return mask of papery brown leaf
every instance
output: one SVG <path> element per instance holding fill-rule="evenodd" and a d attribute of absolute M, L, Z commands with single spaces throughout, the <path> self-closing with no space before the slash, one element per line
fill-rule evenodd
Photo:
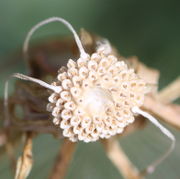
<path fill-rule="evenodd" d="M 15 178 L 16 179 L 26 179 L 28 176 L 31 170 L 33 162 L 32 151 L 32 135 L 31 133 L 27 133 L 25 144 L 23 151 L 23 152 L 22 156 L 19 157 L 17 161 L 16 171 Z"/>

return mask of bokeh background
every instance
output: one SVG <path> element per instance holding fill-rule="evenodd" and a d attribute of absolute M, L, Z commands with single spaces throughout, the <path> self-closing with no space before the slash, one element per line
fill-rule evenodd
<path fill-rule="evenodd" d="M 160 84 L 160 88 L 164 87 L 178 76 L 180 71 L 180 1 L 176 0 L 153 0 L 149 1 L 139 0 L 47 0 L 0 0 L 0 73 L 0 92 L 2 97 L 4 84 L 3 83 L 6 76 L 13 72 L 26 72 L 23 60 L 15 65 L 4 68 L 4 65 L 8 63 L 14 57 L 11 55 L 21 48 L 27 31 L 36 23 L 46 18 L 53 16 L 60 16 L 70 21 L 77 30 L 83 27 L 92 32 L 108 38 L 112 44 L 116 46 L 121 54 L 125 56 L 137 55 L 141 61 L 150 66 L 159 69 L 161 73 Z M 120 174 L 107 158 L 101 144 L 97 142 L 88 144 L 79 143 L 70 167 L 67 174 L 67 179 L 110 179 L 108 178 L 117 179 L 121 178 Z M 123 148 L 129 157 L 137 167 L 141 169 L 148 165 L 149 163 L 163 153 L 170 143 L 154 126 L 149 125 L 146 128 L 120 140 Z M 41 135 L 34 140 L 34 165 L 31 173 L 28 179 L 46 179 L 49 173 L 57 151 L 61 142 L 48 135 Z M 168 126 L 177 137 L 177 143 L 176 148 L 172 155 L 151 175 L 146 178 L 151 179 L 180 179 L 180 133 L 172 128 Z M 46 26 L 41 29 L 33 36 L 32 40 L 45 39 L 46 37 L 60 35 L 70 35 L 70 32 L 62 25 L 56 23 Z M 9 163 L 6 156 L 2 156 L 0 162 L 0 179 L 9 179 L 13 177 L 9 169 Z"/>

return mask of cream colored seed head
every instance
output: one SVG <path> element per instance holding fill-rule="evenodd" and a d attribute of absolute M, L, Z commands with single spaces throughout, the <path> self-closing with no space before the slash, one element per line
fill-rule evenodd
<path fill-rule="evenodd" d="M 127 65 L 122 61 L 118 61 L 115 56 L 106 54 L 99 51 L 86 58 L 79 58 L 76 62 L 70 59 L 67 64 L 67 67 L 62 67 L 59 71 L 57 78 L 57 82 L 52 85 L 56 85 L 60 83 L 63 90 L 59 93 L 60 94 L 53 92 L 49 98 L 49 103 L 47 106 L 47 110 L 52 112 L 54 119 L 53 121 L 55 125 L 59 125 L 63 132 L 64 137 L 68 137 L 72 141 L 79 141 L 89 142 L 98 140 L 100 138 L 108 138 L 112 136 L 123 132 L 123 130 L 126 126 L 134 121 L 134 117 L 131 109 L 135 106 L 140 106 L 143 104 L 145 89 L 145 83 L 136 75 L 132 69 L 128 69 Z"/>
<path fill-rule="evenodd" d="M 53 117 L 53 123 L 60 126 L 63 135 L 72 141 L 75 142 L 79 140 L 86 142 L 95 141 L 101 138 L 108 138 L 112 136 L 123 132 L 124 128 L 130 123 L 134 121 L 134 114 L 139 114 L 145 117 L 161 130 L 172 142 L 170 147 L 163 156 L 151 164 L 146 171 L 148 173 L 152 173 L 159 164 L 166 158 L 167 158 L 174 148 L 176 139 L 172 133 L 163 126 L 152 116 L 139 108 L 143 103 L 144 94 L 146 93 L 145 82 L 138 78 L 133 69 L 128 69 L 126 64 L 122 61 L 118 61 L 116 57 L 112 55 L 109 55 L 112 51 L 110 44 L 106 39 L 99 41 L 99 46 L 97 43 L 97 53 L 95 53 L 90 56 L 86 53 L 78 36 L 71 24 L 64 19 L 59 17 L 53 17 L 40 22 L 34 26 L 28 33 L 24 43 L 23 50 L 26 57 L 30 38 L 37 29 L 46 24 L 57 21 L 62 23 L 68 27 L 68 28 L 73 34 L 80 53 L 80 57 L 77 61 L 69 60 L 67 67 L 61 67 L 58 72 L 57 81 L 52 83 L 51 85 L 39 79 L 27 76 L 19 73 L 15 73 L 10 76 L 24 80 L 33 82 L 53 91 L 53 92 L 49 98 L 49 102 L 46 109 L 51 112 Z M 5 84 L 4 103 L 6 120 L 9 120 L 8 101 L 8 79 Z"/>

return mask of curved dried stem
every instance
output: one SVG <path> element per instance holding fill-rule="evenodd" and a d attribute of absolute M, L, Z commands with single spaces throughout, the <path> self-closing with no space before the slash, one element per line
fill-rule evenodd
<path fill-rule="evenodd" d="M 157 119 L 148 113 L 144 111 L 137 107 L 133 107 L 132 110 L 134 113 L 139 114 L 145 117 L 154 125 L 158 128 L 159 128 L 162 133 L 171 140 L 171 144 L 170 146 L 164 154 L 160 157 L 151 163 L 145 170 L 146 172 L 144 173 L 153 173 L 157 166 L 161 164 L 171 153 L 174 149 L 176 141 L 175 136 L 166 128 L 160 123 L 159 123 Z"/>
<path fill-rule="evenodd" d="M 52 17 L 47 19 L 46 19 L 40 22 L 31 28 L 31 29 L 28 33 L 25 40 L 23 47 L 23 51 L 25 55 L 25 59 L 27 57 L 27 53 L 29 45 L 29 42 L 31 37 L 37 29 L 38 29 L 43 26 L 52 22 L 60 22 L 62 23 L 73 33 L 74 37 L 75 40 L 80 52 L 80 56 L 82 57 L 86 57 L 87 55 L 81 42 L 77 33 L 74 29 L 72 25 L 67 21 L 64 19 L 60 17 Z"/>

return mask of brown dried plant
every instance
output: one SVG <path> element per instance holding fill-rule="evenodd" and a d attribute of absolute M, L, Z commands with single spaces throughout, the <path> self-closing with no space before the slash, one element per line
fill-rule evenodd
<path fill-rule="evenodd" d="M 1 116 L 1 121 L 3 121 L 3 126 L 1 129 L 0 138 L 1 152 L 7 152 L 12 164 L 12 168 L 15 169 L 15 179 L 26 179 L 33 165 L 32 152 L 32 146 L 33 136 L 43 133 L 51 134 L 56 138 L 64 141 L 59 150 L 54 166 L 48 179 L 53 179 L 64 178 L 68 167 L 72 158 L 77 142 L 72 142 L 63 136 L 58 126 L 53 124 L 51 114 L 46 109 L 50 92 L 35 83 L 31 83 L 18 80 L 15 85 L 15 90 L 8 100 L 8 116 Z M 124 61 L 128 66 L 130 68 L 134 69 L 134 72 L 149 85 L 150 92 L 146 94 L 142 108 L 143 109 L 159 119 L 180 130 L 180 106 L 176 104 L 173 104 L 173 101 L 180 97 L 180 78 L 177 79 L 161 91 L 158 91 L 158 84 L 159 74 L 158 70 L 153 69 L 146 66 L 135 57 L 125 58 L 118 54 L 117 50 L 112 46 L 112 54 L 118 58 L 118 60 Z M 70 39 L 62 39 L 49 42 L 30 49 L 28 60 L 26 62 L 29 73 L 28 75 L 35 78 L 49 82 L 56 78 L 57 72 L 61 66 L 67 64 L 64 61 L 64 53 L 69 58 L 78 58 L 78 50 L 74 41 Z M 122 149 L 118 141 L 120 137 L 126 135 L 146 126 L 146 119 L 140 115 L 136 115 L 133 123 L 125 127 L 123 132 L 121 133 L 106 139 L 98 139 L 102 143 L 108 157 L 117 168 L 124 178 L 129 179 L 141 179 L 145 177 L 148 172 L 147 170 L 139 171 L 130 161 Z M 83 46 L 88 54 L 93 54 L 96 50 L 96 46 L 97 42 L 101 42 L 103 38 L 91 34 L 84 30 L 81 30 L 80 35 Z M 23 151 L 16 164 L 14 153 L 14 148 L 23 136 L 25 139 Z M 3 101 L 1 98 L 0 104 L 3 109 Z M 60 117 L 55 123 L 59 124 Z M 72 139 L 76 141 L 74 133 Z"/>

